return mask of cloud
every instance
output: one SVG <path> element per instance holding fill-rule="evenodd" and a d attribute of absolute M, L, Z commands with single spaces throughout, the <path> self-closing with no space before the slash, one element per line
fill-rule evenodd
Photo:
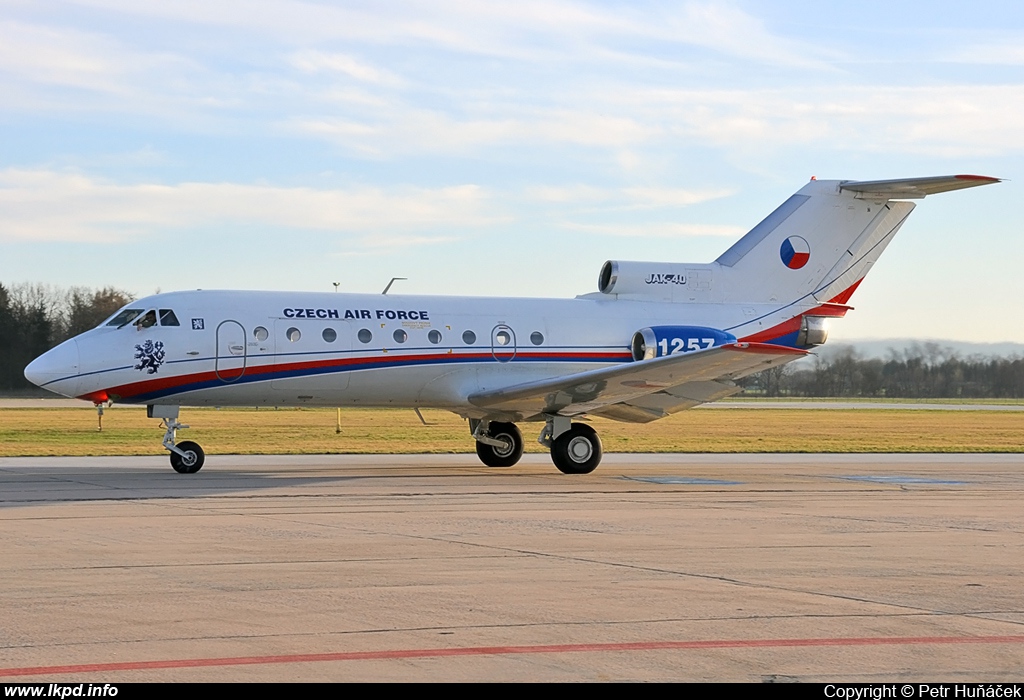
<path fill-rule="evenodd" d="M 829 84 L 825 86 L 804 85 L 775 89 L 655 89 L 641 85 L 602 91 L 579 89 L 560 95 L 533 95 L 534 103 L 467 103 L 431 109 L 396 98 L 363 108 L 347 110 L 347 116 L 296 117 L 280 124 L 285 132 L 324 139 L 355 154 L 385 159 L 421 154 L 467 155 L 498 147 L 588 149 L 604 150 L 625 169 L 635 170 L 644 153 L 663 153 L 701 146 L 731 151 L 764 153 L 786 148 L 804 148 L 940 155 L 944 156 L 989 155 L 1024 149 L 1024 85 L 938 85 L 921 87 Z"/>
<path fill-rule="evenodd" d="M 431 189 L 410 187 L 331 189 L 289 188 L 261 185 L 192 182 L 173 185 L 148 184 L 120 185 L 77 174 L 40 170 L 0 170 L 0 240 L 115 242 L 175 229 L 245 224 L 274 227 L 280 230 L 322 230 L 368 237 L 396 231 L 421 232 L 438 228 L 459 228 L 492 224 L 499 219 L 486 213 L 485 192 L 474 184 Z"/>
<path fill-rule="evenodd" d="M 393 256 L 411 248 L 453 243 L 464 240 L 464 236 L 444 235 L 414 235 L 392 234 L 377 234 L 370 236 L 361 236 L 351 242 L 352 247 L 331 254 L 335 257 L 345 258 L 379 256 Z"/>
<path fill-rule="evenodd" d="M 833 71 L 838 54 L 821 40 L 815 45 L 780 35 L 768 23 L 730 3 L 698 3 L 638 9 L 553 0 L 509 6 L 485 2 L 409 2 L 388 6 L 257 0 L 234 2 L 79 0 L 102 18 L 128 20 L 145 30 L 132 35 L 113 21 L 91 23 L 109 33 L 56 25 L 41 12 L 36 20 L 0 21 L 0 107 L 71 122 L 85 110 L 109 115 L 112 128 L 138 129 L 140 113 L 160 133 L 145 139 L 159 144 L 166 133 L 227 134 L 270 152 L 298 139 L 331 144 L 345 157 L 381 161 L 432 156 L 523 161 L 597 162 L 608 172 L 643 178 L 652 164 L 664 171 L 712 149 L 730 159 L 767 161 L 781 151 L 860 152 L 958 157 L 999 155 L 1024 150 L 1024 86 L 1013 84 L 882 84 L 902 77 L 880 60 L 867 75 Z M 1002 34 L 992 47 L 974 44 L 950 53 L 955 61 L 1021 64 L 1024 52 Z M 779 77 L 767 90 L 748 76 L 770 64 Z M 649 194 L 633 196 L 631 207 L 670 206 Z"/>
<path fill-rule="evenodd" d="M 631 187 L 623 190 L 624 194 L 632 201 L 631 208 L 649 208 L 684 207 L 712 200 L 731 196 L 735 192 L 729 189 L 697 190 L 670 188 L 646 187 Z"/>
<path fill-rule="evenodd" d="M 383 85 L 397 85 L 402 82 L 398 77 L 388 71 L 373 66 L 358 60 L 346 54 L 311 50 L 303 50 L 290 55 L 288 60 L 295 68 L 308 73 L 329 72 L 342 74 L 362 82 L 373 83 Z"/>
<path fill-rule="evenodd" d="M 0 21 L 0 73 L 22 83 L 53 87 L 57 86 L 110 95 L 127 95 L 149 81 L 165 78 L 171 73 L 199 68 L 193 62 L 174 53 L 131 49 L 110 36 L 73 29 L 12 21 Z"/>
<path fill-rule="evenodd" d="M 681 224 L 660 222 L 639 224 L 587 224 L 571 222 L 565 222 L 561 225 L 565 229 L 603 235 L 651 238 L 672 238 L 701 236 L 734 237 L 746 233 L 747 229 L 737 226 L 705 224 Z"/>
<path fill-rule="evenodd" d="M 540 186 L 527 188 L 524 193 L 524 199 L 564 206 L 583 206 L 586 210 L 607 212 L 618 211 L 667 209 L 685 207 L 734 195 L 736 191 L 729 189 L 696 189 L 653 187 L 628 187 L 616 189 L 577 184 L 566 186 Z"/>
<path fill-rule="evenodd" d="M 691 2 L 684 5 L 679 15 L 669 18 L 665 24 L 658 27 L 658 32 L 665 40 L 674 37 L 677 41 L 702 47 L 720 53 L 757 62 L 794 68 L 834 71 L 830 61 L 841 57 L 840 53 L 833 49 L 772 34 L 761 20 L 729 3 L 714 2 L 704 3 Z"/>
<path fill-rule="evenodd" d="M 282 128 L 289 132 L 321 137 L 355 153 L 387 158 L 424 153 L 464 154 L 495 146 L 531 144 L 540 147 L 551 144 L 592 148 L 620 148 L 650 141 L 663 129 L 652 127 L 627 116 L 606 115 L 582 110 L 526 108 L 514 109 L 499 118 L 477 115 L 461 118 L 438 111 L 428 110 L 411 105 L 391 105 L 359 120 L 333 117 L 299 118 L 283 123 Z"/>
<path fill-rule="evenodd" d="M 602 149 L 620 167 L 637 170 L 645 155 L 707 145 L 733 152 L 798 147 L 969 155 L 1024 148 L 1020 85 L 887 85 L 833 68 L 843 57 L 821 41 L 811 44 L 774 33 L 762 20 L 730 3 L 687 3 L 679 7 L 634 9 L 551 0 L 506 5 L 448 0 L 358 6 L 264 0 L 236 2 L 76 0 L 109 19 L 110 34 L 51 25 L 52 19 L 0 22 L 0 106 L 60 117 L 85 110 L 109 113 L 121 124 L 127 115 L 147 114 L 166 128 L 237 133 L 239 129 L 329 142 L 356 156 L 375 160 L 432 154 L 475 157 L 493 148 Z M 1006 39 L 995 47 L 970 46 L 953 53 L 953 60 L 1020 64 L 1024 52 Z M 781 88 L 749 88 L 748 67 L 758 71 L 776 65 Z M 137 36 L 117 29 L 117 18 L 145 24 Z M 893 80 L 883 61 L 872 72 Z M 214 30 L 193 36 L 196 26 Z"/>
<path fill-rule="evenodd" d="M 919 87 L 846 85 L 808 86 L 767 90 L 648 90 L 621 91 L 615 94 L 618 110 L 631 114 L 655 133 L 660 125 L 666 135 L 657 140 L 659 145 L 677 144 L 682 147 L 697 143 L 745 153 L 802 147 L 894 153 L 917 153 L 942 156 L 993 155 L 1024 149 L 1024 122 L 1018 117 L 1024 110 L 1024 84 L 980 85 L 955 84 Z"/>
<path fill-rule="evenodd" d="M 1024 65 L 1024 36 L 1019 36 L 1009 40 L 1003 39 L 996 39 L 983 43 L 968 45 L 956 50 L 946 52 L 939 56 L 936 60 L 968 64 L 1014 66 Z"/>
<path fill-rule="evenodd" d="M 677 209 L 731 196 L 734 190 L 642 187 L 607 188 L 578 184 L 562 186 L 536 186 L 527 188 L 517 195 L 508 193 L 509 210 L 517 212 L 532 225 L 544 228 L 613 236 L 674 238 L 696 236 L 734 236 L 746 230 L 736 226 L 698 223 L 676 223 L 657 219 L 675 215 Z"/>
<path fill-rule="evenodd" d="M 137 63 L 114 60 L 105 44 L 99 37 L 79 31 L 32 25 L 19 22 L 0 22 L 0 71 L 28 82 L 46 85 L 58 85 L 113 93 L 121 88 L 119 79 Z"/>
<path fill-rule="evenodd" d="M 641 223 L 589 224 L 584 219 L 620 211 L 674 209 L 730 195 L 730 191 L 638 187 L 614 189 L 580 186 L 532 188 L 498 198 L 475 185 L 428 188 L 403 187 L 383 188 L 361 186 L 344 189 L 321 189 L 237 183 L 117 184 L 78 173 L 43 170 L 8 169 L 0 172 L 0 242 L 21 240 L 114 243 L 190 229 L 214 230 L 218 227 L 258 226 L 262 230 L 277 230 L 285 237 L 289 231 L 330 231 L 344 236 L 345 255 L 378 255 L 422 245 L 453 242 L 471 235 L 470 229 L 492 229 L 513 221 L 548 220 L 561 229 L 619 236 L 732 236 L 744 232 L 737 227 L 708 224 Z M 551 204 L 555 209 L 534 212 L 535 204 Z"/>
<path fill-rule="evenodd" d="M 595 57 L 622 50 L 623 40 L 640 46 L 653 40 L 669 44 L 697 46 L 761 62 L 795 66 L 823 66 L 816 56 L 830 52 L 771 33 L 760 20 L 729 2 L 690 2 L 670 9 L 613 7 L 562 0 L 522 0 L 513 5 L 477 0 L 412 0 L 382 4 L 334 4 L 285 0 L 222 0 L 214 3 L 197 0 L 152 0 L 142 3 L 125 0 L 72 0 L 77 4 L 115 14 L 156 18 L 162 21 L 221 28 L 230 32 L 258 33 L 283 44 L 311 45 L 328 42 L 358 42 L 376 45 L 423 47 L 478 55 L 533 60 L 549 60 L 554 57 Z"/>

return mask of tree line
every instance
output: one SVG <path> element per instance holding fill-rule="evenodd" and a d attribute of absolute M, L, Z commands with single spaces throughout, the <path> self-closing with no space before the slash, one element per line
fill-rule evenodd
<path fill-rule="evenodd" d="M 24 369 L 31 360 L 67 339 L 96 326 L 134 298 L 132 294 L 110 287 L 95 290 L 82 287 L 61 288 L 38 284 L 18 284 L 7 286 L 0 283 L 0 391 L 25 390 L 33 387 L 23 376 Z"/>
<path fill-rule="evenodd" d="M 962 356 L 952 349 L 935 343 L 920 343 L 900 351 L 890 349 L 888 358 L 862 358 L 851 348 L 815 357 L 812 365 L 801 363 L 774 368 L 746 378 L 742 382 L 745 394 L 778 397 L 948 398 L 1024 399 L 1024 357 Z"/>

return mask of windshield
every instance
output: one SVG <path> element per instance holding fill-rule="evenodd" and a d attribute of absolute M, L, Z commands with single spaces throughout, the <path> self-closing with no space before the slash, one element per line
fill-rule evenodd
<path fill-rule="evenodd" d="M 112 318 L 105 326 L 114 326 L 120 328 L 126 325 L 143 313 L 144 309 L 124 309 Z"/>
<path fill-rule="evenodd" d="M 181 326 L 173 310 L 169 309 L 159 309 L 160 321 L 160 326 Z"/>

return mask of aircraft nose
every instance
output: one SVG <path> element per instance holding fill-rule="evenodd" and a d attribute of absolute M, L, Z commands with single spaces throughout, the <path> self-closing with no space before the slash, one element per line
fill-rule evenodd
<path fill-rule="evenodd" d="M 25 377 L 34 384 L 43 388 L 68 396 L 74 396 L 78 387 L 80 360 L 78 344 L 76 340 L 71 339 L 64 342 L 32 361 L 24 370 Z"/>

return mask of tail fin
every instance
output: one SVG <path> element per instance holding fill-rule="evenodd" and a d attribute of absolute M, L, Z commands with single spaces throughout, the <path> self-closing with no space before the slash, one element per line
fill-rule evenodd
<path fill-rule="evenodd" d="M 811 297 L 816 301 L 844 304 L 910 214 L 915 205 L 905 201 L 895 201 L 998 182 L 996 178 L 966 175 L 914 179 L 875 181 L 811 181 L 768 216 L 716 260 L 722 277 L 730 278 L 724 288 L 729 301 L 754 303 L 789 302 Z"/>

